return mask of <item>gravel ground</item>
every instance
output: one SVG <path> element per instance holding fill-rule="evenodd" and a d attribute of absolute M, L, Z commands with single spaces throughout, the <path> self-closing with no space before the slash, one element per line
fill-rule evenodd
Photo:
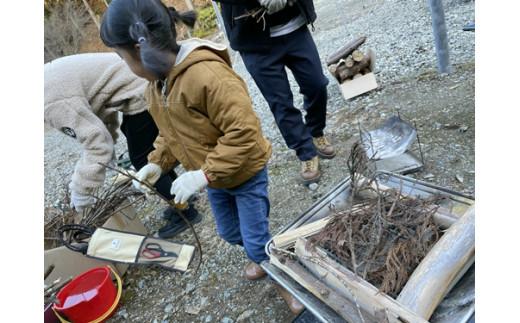
<path fill-rule="evenodd" d="M 412 176 L 471 195 L 474 193 L 474 33 L 461 31 L 463 25 L 474 20 L 474 2 L 459 0 L 444 1 L 450 42 L 450 54 L 454 69 L 450 75 L 439 76 L 435 70 L 436 63 L 429 11 L 424 1 L 402 0 L 370 0 L 362 1 L 316 0 L 315 4 L 318 16 L 313 35 L 323 60 L 347 41 L 361 35 L 367 35 L 366 47 L 372 48 L 377 55 L 376 74 L 380 88 L 367 94 L 346 102 L 341 96 L 336 81 L 330 77 L 327 132 L 335 143 L 338 153 L 335 159 L 322 162 L 323 177 L 317 189 L 312 192 L 298 183 L 299 163 L 293 152 L 287 149 L 265 102 L 236 53 L 234 68 L 247 81 L 256 110 L 261 119 L 264 133 L 273 143 L 273 156 L 269 163 L 271 210 L 270 220 L 271 232 L 275 233 L 310 206 L 346 176 L 345 166 L 349 151 L 345 142 L 357 132 L 357 123 L 372 129 L 397 111 L 406 119 L 417 123 L 425 159 L 425 170 Z M 189 272 L 184 274 L 166 272 L 160 269 L 132 268 L 124 278 L 125 286 L 122 305 L 110 322 L 286 322 L 294 318 L 268 281 L 248 282 L 241 278 L 242 270 L 247 261 L 241 248 L 230 246 L 216 235 L 214 222 L 205 195 L 201 194 L 196 204 L 205 219 L 195 226 L 203 245 L 204 261 L 197 275 Z M 59 206 L 80 151 L 73 140 L 51 129 L 45 129 L 45 206 Z M 164 224 L 157 215 L 164 204 L 153 198 L 139 208 L 139 216 L 152 233 Z M 296 106 L 301 106 L 303 101 L 291 76 Z M 195 243 L 190 233 L 186 232 L 174 238 L 189 243 Z M 119 155 L 126 150 L 124 140 L 119 140 L 116 148 Z"/>

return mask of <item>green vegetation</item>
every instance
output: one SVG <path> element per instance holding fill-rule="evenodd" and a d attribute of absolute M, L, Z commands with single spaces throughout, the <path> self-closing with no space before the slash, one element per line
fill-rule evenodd
<path fill-rule="evenodd" d="M 203 8 L 196 9 L 198 16 L 197 23 L 193 32 L 193 37 L 203 38 L 208 36 L 216 32 L 217 28 L 217 22 L 216 13 L 211 5 Z"/>

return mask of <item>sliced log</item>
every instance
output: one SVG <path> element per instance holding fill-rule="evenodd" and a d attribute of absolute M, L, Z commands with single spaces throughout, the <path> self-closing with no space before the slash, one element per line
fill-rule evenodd
<path fill-rule="evenodd" d="M 450 290 L 474 262 L 475 250 L 475 213 L 474 206 L 471 206 L 461 218 L 456 223 L 452 225 L 430 251 L 417 267 L 402 290 L 397 299 L 400 303 L 424 318 L 429 319 L 438 305 Z"/>
<path fill-rule="evenodd" d="M 332 75 L 337 78 L 338 77 L 337 74 L 337 66 L 338 68 L 337 64 L 332 64 L 328 66 L 328 69 L 331 74 Z"/>
<path fill-rule="evenodd" d="M 366 41 L 366 36 L 362 36 L 348 43 L 344 46 L 339 49 L 334 53 L 326 60 L 326 64 L 329 65 L 337 62 L 342 58 L 346 57 Z"/>
<path fill-rule="evenodd" d="M 317 247 L 315 250 L 306 250 L 306 239 L 297 239 L 295 247 L 295 252 L 298 256 L 300 261 L 315 275 L 320 278 L 328 286 L 342 296 L 355 304 L 358 304 L 362 311 L 367 313 L 371 316 L 377 316 L 381 313 L 386 313 L 389 322 L 410 322 L 408 323 L 419 322 L 426 323 L 427 321 L 414 313 L 386 294 L 380 293 L 378 289 L 329 257 L 326 252 Z"/>
<path fill-rule="evenodd" d="M 365 68 L 360 72 L 364 75 L 365 75 L 371 72 L 370 68 Z"/>
<path fill-rule="evenodd" d="M 365 55 L 359 50 L 354 50 L 351 55 L 352 59 L 356 62 L 361 62 L 363 59 Z"/>
<path fill-rule="evenodd" d="M 357 74 L 362 70 L 365 68 L 369 67 L 370 63 L 370 57 L 366 56 L 365 56 L 361 62 L 357 63 L 351 68 L 350 68 L 345 72 L 343 74 L 339 74 L 340 78 L 344 77 L 345 78 L 352 77 Z"/>
<path fill-rule="evenodd" d="M 355 62 L 353 58 L 351 57 L 353 56 L 348 56 L 345 60 L 345 65 L 347 68 L 351 68 L 353 67 Z"/>
<path fill-rule="evenodd" d="M 308 270 L 295 260 L 288 259 L 280 260 L 276 255 L 271 255 L 270 262 L 275 266 L 282 270 L 298 283 L 319 299 L 325 303 L 344 319 L 349 322 L 355 323 L 370 322 L 379 322 L 369 314 L 363 311 L 360 312 L 355 305 L 347 299 L 338 294 L 337 292 L 329 287 L 318 278 L 310 273 Z M 362 315 L 363 319 L 359 317 Z"/>

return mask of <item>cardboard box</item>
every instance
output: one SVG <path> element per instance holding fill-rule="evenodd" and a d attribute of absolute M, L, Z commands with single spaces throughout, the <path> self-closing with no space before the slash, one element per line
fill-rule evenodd
<path fill-rule="evenodd" d="M 124 275 L 129 265 L 125 264 L 117 264 L 105 261 L 89 258 L 77 252 L 71 250 L 64 246 L 51 249 L 44 251 L 44 270 L 53 263 L 55 268 L 45 281 L 45 284 L 49 284 L 53 281 L 61 277 L 62 281 L 80 274 L 92 268 L 101 266 L 110 265 L 117 271 L 120 276 Z M 103 227 L 146 235 L 147 231 L 143 224 L 137 216 L 133 206 L 129 206 L 115 214 L 106 221 Z"/>
<path fill-rule="evenodd" d="M 358 78 L 352 80 L 348 80 L 344 82 L 339 84 L 342 95 L 347 100 L 367 92 L 377 88 L 378 86 L 375 76 L 374 72 L 375 68 L 375 55 L 372 50 L 368 49 L 366 54 L 370 56 L 370 68 L 371 72 L 364 75 Z"/>

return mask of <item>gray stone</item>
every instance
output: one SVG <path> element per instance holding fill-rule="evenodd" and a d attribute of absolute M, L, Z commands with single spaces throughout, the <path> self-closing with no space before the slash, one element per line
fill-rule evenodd
<path fill-rule="evenodd" d="M 173 312 L 174 306 L 171 304 L 169 304 L 164 308 L 164 312 L 167 313 L 171 313 Z"/>

